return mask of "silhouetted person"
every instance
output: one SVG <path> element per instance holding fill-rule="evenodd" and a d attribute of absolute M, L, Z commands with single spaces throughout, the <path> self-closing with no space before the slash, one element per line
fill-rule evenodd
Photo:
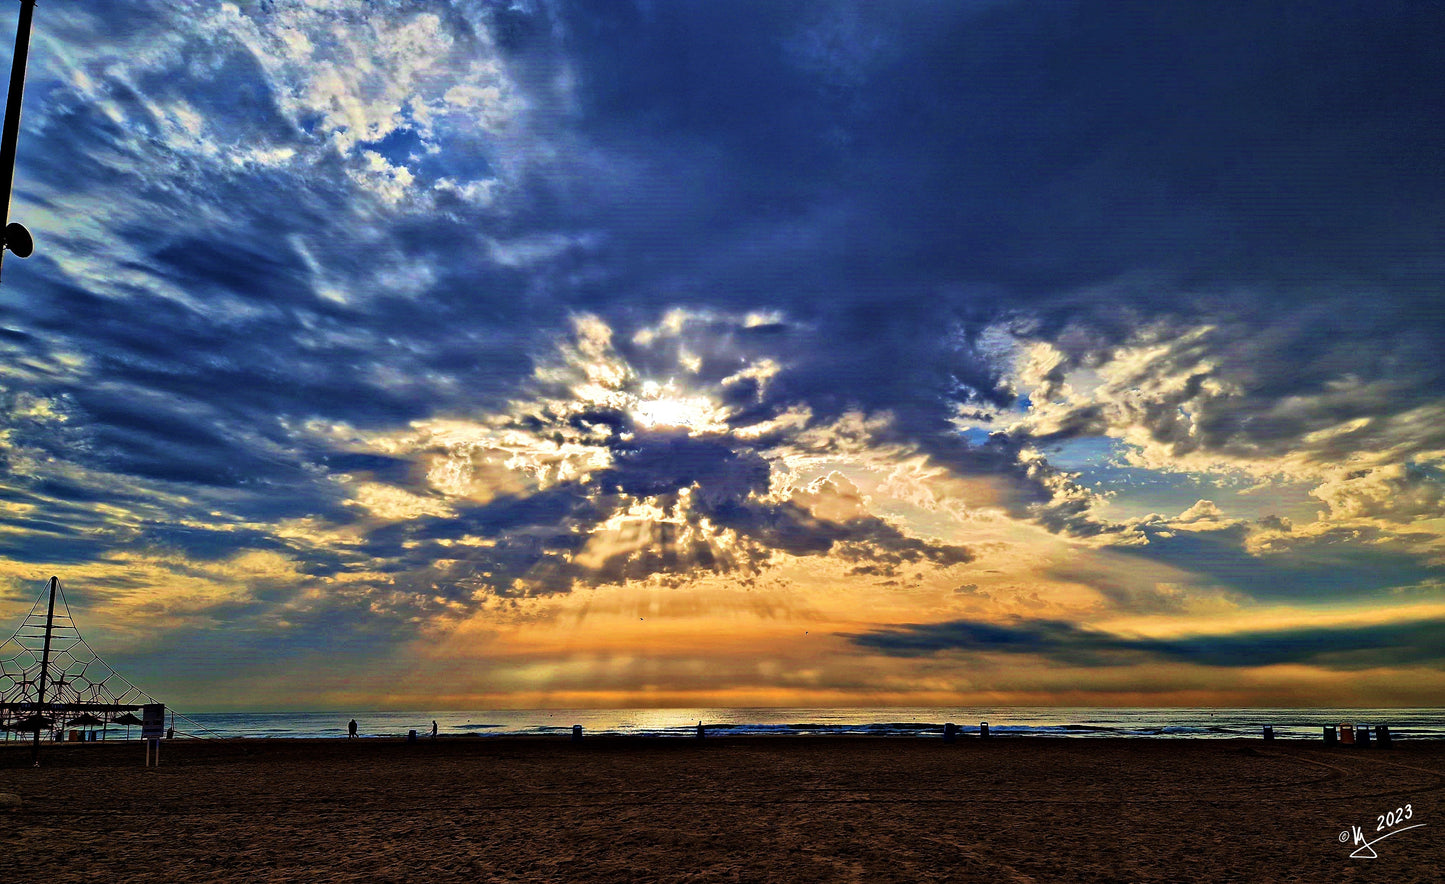
<path fill-rule="evenodd" d="M 696 730 L 696 737 L 699 739 L 705 739 L 705 729 L 702 721 L 699 721 Z"/>
<path fill-rule="evenodd" d="M 433 740 L 437 738 L 438 732 L 438 726 L 437 722 L 433 719 L 431 733 L 431 737 Z"/>
<path fill-rule="evenodd" d="M 351 719 L 348 725 L 348 734 L 349 738 L 356 738 L 358 734 L 358 725 L 355 719 Z"/>

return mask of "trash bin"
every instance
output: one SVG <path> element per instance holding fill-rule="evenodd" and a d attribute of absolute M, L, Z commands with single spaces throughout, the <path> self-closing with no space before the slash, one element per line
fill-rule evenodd
<path fill-rule="evenodd" d="M 1370 727 L 1367 725 L 1360 725 L 1356 730 L 1356 744 L 1362 746 L 1369 746 L 1370 742 Z"/>
<path fill-rule="evenodd" d="M 944 741 L 950 743 L 955 741 L 957 736 L 957 724 L 950 722 L 944 725 L 943 737 Z"/>
<path fill-rule="evenodd" d="M 1376 733 L 1376 738 L 1379 748 L 1390 748 L 1391 744 L 1391 737 L 1388 726 L 1384 725 L 1377 725 L 1375 729 Z"/>
<path fill-rule="evenodd" d="M 1352 723 L 1342 723 L 1340 726 L 1340 743 L 1348 745 L 1353 745 L 1355 741 L 1354 734 L 1354 729 Z"/>
<path fill-rule="evenodd" d="M 1272 725 L 1263 725 L 1263 739 L 1266 741 L 1272 741 L 1274 738 L 1274 734 Z"/>
<path fill-rule="evenodd" d="M 413 743 L 417 742 L 417 731 L 414 729 L 408 731 L 407 742 L 409 743 Z"/>
<path fill-rule="evenodd" d="M 572 740 L 575 742 L 582 741 L 583 729 L 581 725 L 574 725 L 572 729 Z"/>
<path fill-rule="evenodd" d="M 1325 743 L 1331 745 L 1335 744 L 1337 741 L 1336 728 L 1330 725 L 1323 726 L 1323 738 Z"/>
<path fill-rule="evenodd" d="M 980 727 L 980 738 L 984 739 L 989 738 L 989 726 L 988 722 L 981 722 Z"/>

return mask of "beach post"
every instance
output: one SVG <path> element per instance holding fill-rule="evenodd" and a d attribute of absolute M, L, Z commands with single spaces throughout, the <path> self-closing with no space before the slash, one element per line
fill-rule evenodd
<path fill-rule="evenodd" d="M 573 742 L 580 742 L 582 739 L 583 729 L 581 725 L 574 725 L 572 728 L 572 736 L 571 738 Z"/>
<path fill-rule="evenodd" d="M 955 723 L 949 722 L 944 725 L 944 729 L 943 736 L 944 742 L 949 743 L 955 742 L 958 728 Z"/>
<path fill-rule="evenodd" d="M 1336 743 L 1337 739 L 1335 726 L 1331 725 L 1325 725 L 1323 728 L 1323 736 L 1324 742 L 1328 745 L 1332 745 Z"/>
<path fill-rule="evenodd" d="M 1274 735 L 1272 725 L 1263 725 L 1263 739 L 1266 741 L 1271 741 L 1274 739 Z"/>
<path fill-rule="evenodd" d="M 1387 725 L 1376 725 L 1375 730 L 1376 740 L 1379 748 L 1386 749 L 1391 748 L 1391 736 Z"/>
<path fill-rule="evenodd" d="M 989 738 L 989 726 L 988 722 L 981 722 L 980 727 L 980 738 L 985 739 Z"/>

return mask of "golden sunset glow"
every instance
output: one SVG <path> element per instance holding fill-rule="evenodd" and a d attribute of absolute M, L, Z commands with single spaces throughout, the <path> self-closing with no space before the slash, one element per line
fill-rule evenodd
<path fill-rule="evenodd" d="M 10 215 L 34 233 L 36 255 L 5 259 L 0 317 L 0 619 L 16 623 L 56 574 L 89 638 L 154 691 L 190 708 L 748 705 L 1438 703 L 1445 670 L 1445 391 L 1437 99 L 1417 37 L 1442 30 L 1385 16 L 1362 36 L 1328 15 L 1306 28 L 1264 3 L 1246 25 L 1051 4 L 789 4 L 733 16 L 703 4 L 413 3 L 107 4 L 83 1 L 49 17 L 30 60 Z M 1281 78 L 1279 59 L 1332 59 Z"/>

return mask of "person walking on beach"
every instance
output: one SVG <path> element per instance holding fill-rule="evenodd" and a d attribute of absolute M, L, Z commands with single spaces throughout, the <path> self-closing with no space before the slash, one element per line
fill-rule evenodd
<path fill-rule="evenodd" d="M 436 720 L 433 720 L 432 725 L 431 733 L 431 737 L 434 741 L 437 737 L 438 733 L 438 725 Z"/>
<path fill-rule="evenodd" d="M 356 738 L 358 734 L 358 725 L 356 719 L 351 719 L 348 725 L 348 738 Z"/>

